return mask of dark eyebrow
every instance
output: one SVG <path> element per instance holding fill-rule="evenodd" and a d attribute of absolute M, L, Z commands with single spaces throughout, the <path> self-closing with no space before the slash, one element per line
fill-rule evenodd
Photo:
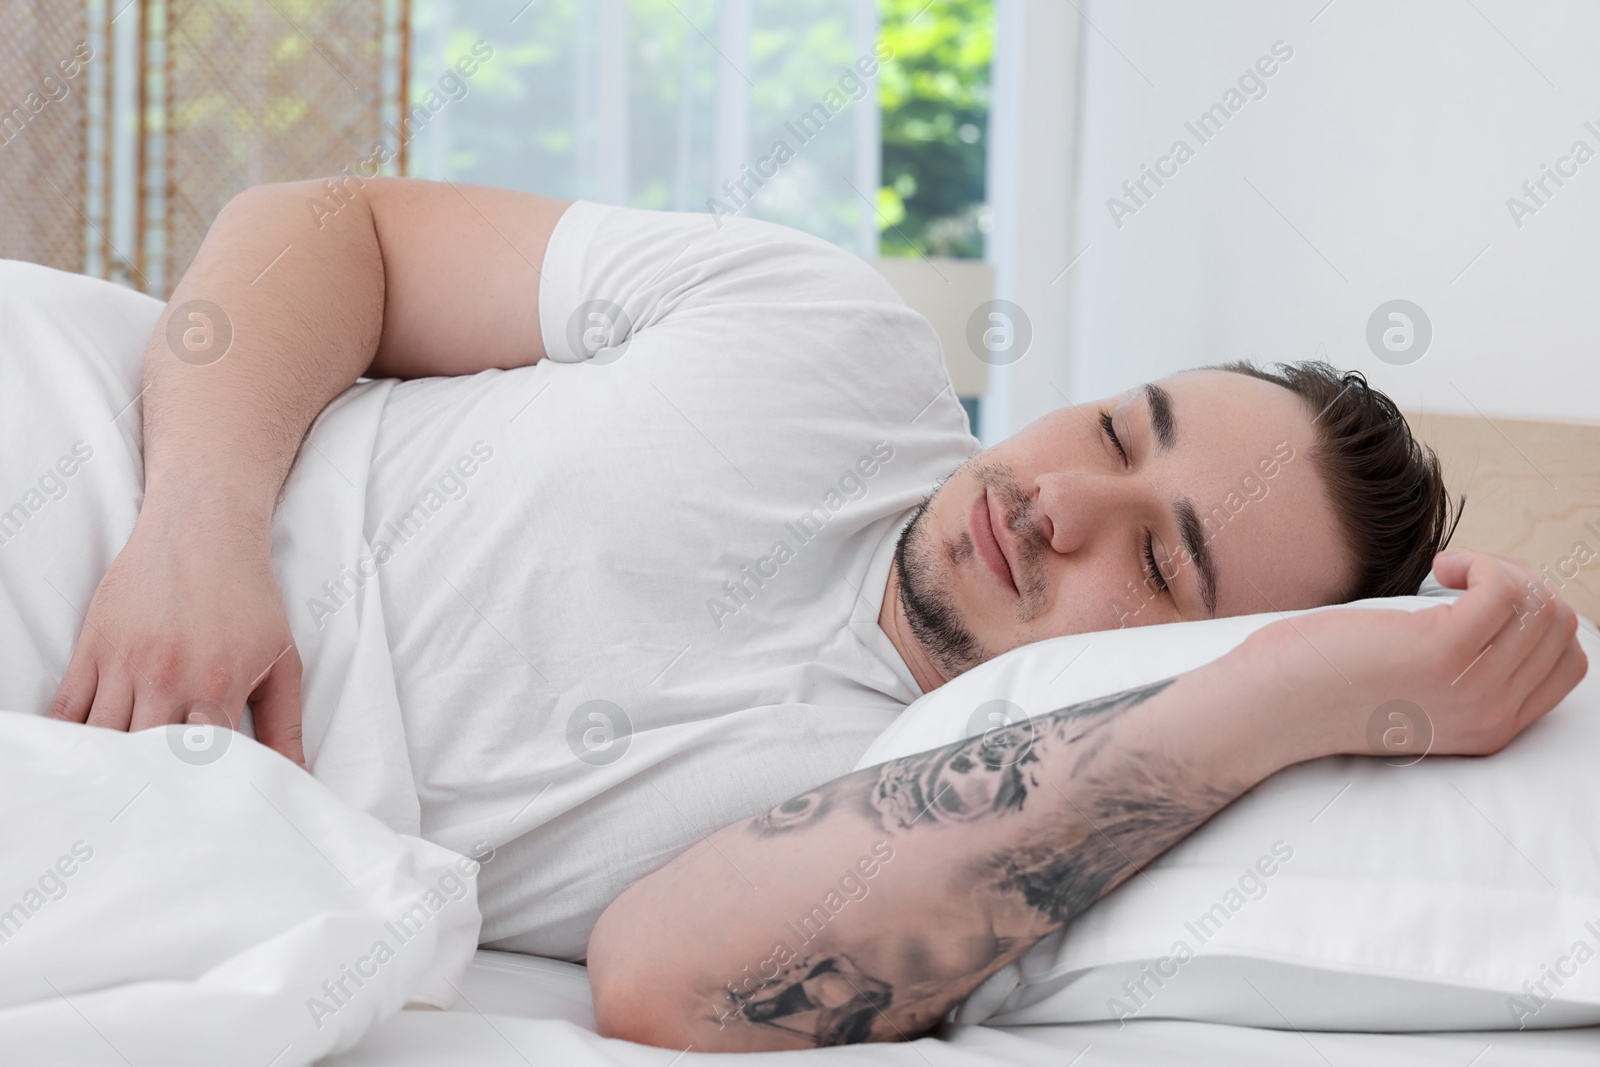
<path fill-rule="evenodd" d="M 1209 617 L 1216 617 L 1216 590 L 1217 584 L 1214 562 L 1211 557 L 1205 533 L 1192 501 L 1185 497 L 1175 500 L 1173 506 L 1183 547 L 1196 566 L 1201 598 Z"/>
<path fill-rule="evenodd" d="M 1176 430 L 1170 394 L 1162 387 L 1153 383 L 1146 383 L 1143 387 L 1149 411 L 1150 422 L 1154 431 L 1159 451 L 1164 453 L 1174 447 L 1176 440 Z"/>

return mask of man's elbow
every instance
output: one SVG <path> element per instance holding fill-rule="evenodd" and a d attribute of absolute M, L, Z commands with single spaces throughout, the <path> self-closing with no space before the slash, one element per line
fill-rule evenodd
<path fill-rule="evenodd" d="M 591 953 L 588 964 L 597 1032 L 602 1036 L 662 1047 L 670 1047 L 674 1036 L 659 1003 L 653 1003 L 650 993 L 642 988 L 640 978 L 625 961 L 604 957 L 598 959 Z"/>
<path fill-rule="evenodd" d="M 328 217 L 342 213 L 344 207 L 360 203 L 362 212 L 370 217 L 364 194 L 376 193 L 397 179 L 383 177 L 366 177 L 345 173 L 322 178 L 300 179 L 251 185 L 234 194 L 219 213 L 243 213 L 245 217 L 259 219 L 263 214 L 290 211 L 295 219 L 303 219 L 320 230 L 325 224 L 317 206 Z"/>
<path fill-rule="evenodd" d="M 683 1049 L 695 1043 L 688 1031 L 688 1020 L 671 1006 L 679 999 L 671 993 L 669 975 L 645 960 L 649 948 L 631 927 L 625 910 L 619 910 L 614 902 L 601 916 L 590 936 L 587 962 L 597 1029 L 600 1035 L 658 1047 Z"/>

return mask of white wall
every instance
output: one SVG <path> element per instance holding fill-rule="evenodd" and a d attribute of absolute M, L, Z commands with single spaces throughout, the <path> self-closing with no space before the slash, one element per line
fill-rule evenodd
<path fill-rule="evenodd" d="M 1600 421 L 1600 63 L 1600 4 L 1493 0 L 1318 0 L 1209 3 L 1090 0 L 1085 11 L 1074 244 L 1091 248 L 1072 272 L 1071 392 L 1075 401 L 1101 396 L 1184 367 L 1231 358 L 1300 359 L 1324 352 L 1333 363 L 1361 370 L 1408 408 Z M 1393 367 L 1378 360 L 1366 341 L 1367 320 L 1380 304 L 1396 297 L 1415 301 L 1433 322 L 1432 347 L 1414 364 Z M 1213 140 L 1202 145 L 1186 127 L 1280 39 L 1294 52 L 1269 80 L 1265 97 L 1245 103 Z M 1517 228 L 1506 201 L 1580 140 L 1598 153 Z M 1181 138 L 1197 151 L 1118 228 L 1106 201 Z"/>

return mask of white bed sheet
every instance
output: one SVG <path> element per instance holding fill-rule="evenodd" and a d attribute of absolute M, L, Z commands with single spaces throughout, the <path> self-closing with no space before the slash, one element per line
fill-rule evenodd
<path fill-rule="evenodd" d="M 1600 1028 L 1540 1031 L 1433 1034 L 1306 1033 L 1170 1020 L 999 1028 L 981 1025 L 952 1028 L 945 1036 L 902 1045 L 857 1046 L 795 1053 L 703 1056 L 603 1039 L 595 1035 L 586 971 L 577 965 L 480 950 L 460 987 L 461 997 L 451 1011 L 404 1011 L 374 1028 L 354 1049 L 321 1061 L 319 1067 L 525 1067 L 549 1064 L 576 1067 L 693 1067 L 697 1063 L 738 1067 L 779 1063 L 800 1067 L 926 1067 L 1012 1064 L 1021 1067 L 1145 1067 L 1162 1064 L 1208 1067 L 1252 1065 L 1331 1067 L 1589 1067 L 1600 1064 Z"/>

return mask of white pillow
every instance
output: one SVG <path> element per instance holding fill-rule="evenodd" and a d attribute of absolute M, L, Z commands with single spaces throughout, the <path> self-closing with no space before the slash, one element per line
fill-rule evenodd
<path fill-rule="evenodd" d="M 1512 1029 L 1600 1024 L 1600 672 L 1593 671 L 1564 702 L 1502 752 L 1488 759 L 1429 757 L 1410 767 L 1367 757 L 1331 757 L 1290 768 L 1256 787 L 1075 921 L 985 983 L 953 1015 L 954 1021 L 1017 1024 L 1144 1018 L 1176 1018 L 1277 1028 L 1336 1030 Z M 860 760 L 861 767 L 946 744 L 996 725 L 995 713 L 1032 716 L 1190 670 L 1225 653 L 1278 615 L 1258 615 L 1069 636 L 1024 647 L 974 669 L 914 703 Z M 1352 604 L 1420 610 L 1442 601 L 1419 596 Z M 1600 662 L 1600 635 L 1586 622 L 1580 638 L 1591 661 Z"/>
<path fill-rule="evenodd" d="M 434 844 L 397 834 L 345 803 L 301 769 L 248 738 L 224 729 L 173 726 L 130 734 L 10 712 L 0 715 L 0 852 L 0 1064 L 133 1062 L 212 1067 L 298 1067 L 353 1045 L 371 1024 L 410 1002 L 447 1007 L 474 953 L 480 921 L 475 894 L 476 863 Z"/>

